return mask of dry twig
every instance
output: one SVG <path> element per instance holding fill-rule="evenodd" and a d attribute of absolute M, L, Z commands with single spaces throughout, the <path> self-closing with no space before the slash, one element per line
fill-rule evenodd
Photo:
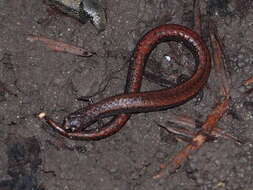
<path fill-rule="evenodd" d="M 185 162 L 189 155 L 199 149 L 206 141 L 210 139 L 211 135 L 209 135 L 215 128 L 217 124 L 217 123 L 222 117 L 229 107 L 229 99 L 226 99 L 216 106 L 216 107 L 208 117 L 204 124 L 203 123 L 202 129 L 192 140 L 192 142 L 182 149 L 177 155 L 173 157 L 169 163 L 161 165 L 161 169 L 162 169 L 157 175 L 153 176 L 154 180 L 164 176 L 165 174 L 169 173 L 173 173 L 177 169 Z"/>
<path fill-rule="evenodd" d="M 65 52 L 80 56 L 87 57 L 89 57 L 95 54 L 94 52 L 90 52 L 85 50 L 82 48 L 71 45 L 68 44 L 63 42 L 57 41 L 50 39 L 47 38 L 42 36 L 37 36 L 29 35 L 27 38 L 28 41 L 32 42 L 36 41 L 40 41 L 47 45 L 47 47 L 55 51 Z"/>
<path fill-rule="evenodd" d="M 210 27 L 210 36 L 212 49 L 213 55 L 213 60 L 215 67 L 215 72 L 220 81 L 221 86 L 220 87 L 220 94 L 223 96 L 229 96 L 230 86 L 230 81 L 228 77 L 227 77 L 228 75 L 225 70 L 225 68 L 223 64 L 223 58 L 222 60 L 223 55 L 222 54 L 222 48 L 219 37 L 218 36 L 215 24 L 213 23 L 215 22 L 211 22 L 209 23 Z"/>
<path fill-rule="evenodd" d="M 194 3 L 193 10 L 194 8 L 193 12 L 194 10 L 194 31 L 196 31 L 200 36 L 201 34 L 201 30 L 202 32 L 201 26 L 202 28 L 201 21 L 201 17 L 200 6 L 200 2 L 199 0 L 195 0 Z"/>
<path fill-rule="evenodd" d="M 253 83 L 253 77 L 248 78 L 247 80 L 243 81 L 243 85 L 247 86 Z"/>

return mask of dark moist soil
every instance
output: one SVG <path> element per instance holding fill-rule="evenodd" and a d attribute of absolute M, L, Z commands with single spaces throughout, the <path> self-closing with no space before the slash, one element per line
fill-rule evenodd
<path fill-rule="evenodd" d="M 241 97 L 242 93 L 253 86 L 245 87 L 241 85 L 244 80 L 253 76 L 253 15 L 251 0 L 209 1 L 201 1 L 202 20 L 204 26 L 208 18 L 212 18 L 217 24 L 221 41 L 224 45 L 225 65 L 231 80 L 231 94 L 232 98 L 231 109 L 218 123 L 219 127 L 245 141 L 244 145 L 238 145 L 233 141 L 220 138 L 206 144 L 189 158 L 185 164 L 174 174 L 155 181 L 151 178 L 159 169 L 160 164 L 166 162 L 186 144 L 176 141 L 162 129 L 158 128 L 154 121 L 167 126 L 171 113 L 190 117 L 203 122 L 221 97 L 218 93 L 219 82 L 213 70 L 208 83 L 208 88 L 204 88 L 202 101 L 196 105 L 196 98 L 179 107 L 165 111 L 133 115 L 121 131 L 111 137 L 98 141 L 73 141 L 61 137 L 35 117 L 34 114 L 45 111 L 59 122 L 69 113 L 86 104 L 76 101 L 76 97 L 92 95 L 102 89 L 109 82 L 104 91 L 93 97 L 95 102 L 107 97 L 123 92 L 126 79 L 128 61 L 137 42 L 145 32 L 156 26 L 166 23 L 177 23 L 192 28 L 193 24 L 192 0 L 181 1 L 149 0 L 130 1 L 120 0 L 107 0 L 103 2 L 107 10 L 108 23 L 105 31 L 99 34 L 90 23 L 83 25 L 73 19 L 62 15 L 48 16 L 48 7 L 40 0 L 0 0 L 0 79 L 1 83 L 0 106 L 0 181 L 0 186 L 9 189 L 62 189 L 79 190 L 83 189 L 124 190 L 136 189 L 175 190 L 215 189 L 228 190 L 253 190 L 253 102 L 252 95 Z M 164 65 L 161 70 L 167 69 L 172 74 L 178 70 L 178 60 L 183 66 L 191 63 L 188 53 L 175 45 L 176 51 L 165 45 L 155 52 L 148 62 L 149 72 L 157 73 L 151 64 L 162 61 Z M 28 42 L 27 35 L 40 35 L 82 47 L 97 54 L 88 58 L 50 50 L 40 42 Z M 144 79 L 141 90 L 161 89 L 159 85 Z M 166 60 L 164 55 L 175 55 L 179 51 L 179 58 L 175 62 Z M 207 40 L 207 30 L 205 26 L 203 38 Z"/>

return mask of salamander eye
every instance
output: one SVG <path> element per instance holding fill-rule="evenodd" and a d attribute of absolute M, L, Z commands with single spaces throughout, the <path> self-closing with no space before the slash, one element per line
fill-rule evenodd
<path fill-rule="evenodd" d="M 67 117 L 68 118 L 65 118 L 63 125 L 64 129 L 67 131 L 74 132 L 78 130 L 79 129 L 81 125 L 81 121 L 79 119 L 75 117 L 71 118 Z"/>

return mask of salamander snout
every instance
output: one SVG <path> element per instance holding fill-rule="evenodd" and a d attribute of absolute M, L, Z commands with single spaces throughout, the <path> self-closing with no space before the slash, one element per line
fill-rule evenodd
<path fill-rule="evenodd" d="M 81 127 L 81 118 L 74 115 L 70 115 L 66 117 L 63 122 L 63 126 L 64 130 L 66 130 L 68 132 L 73 132 L 80 131 Z"/>

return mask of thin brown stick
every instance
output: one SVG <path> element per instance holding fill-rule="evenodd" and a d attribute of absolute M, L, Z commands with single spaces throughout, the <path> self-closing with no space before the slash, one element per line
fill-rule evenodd
<path fill-rule="evenodd" d="M 178 125 L 192 128 L 196 128 L 200 126 L 199 125 L 199 123 L 201 123 L 196 120 L 186 115 L 180 115 L 172 114 L 168 114 L 168 121 L 174 123 Z"/>
<path fill-rule="evenodd" d="M 243 80 L 243 85 L 247 86 L 253 83 L 253 77 L 251 77 L 249 78 L 244 81 Z"/>
<path fill-rule="evenodd" d="M 209 114 L 207 119 L 203 125 L 202 128 L 206 133 L 211 133 L 214 128 L 216 127 L 217 123 L 222 117 L 227 110 L 228 110 L 229 106 L 230 99 L 229 98 L 225 98 L 225 100 L 223 100 L 220 104 L 219 103 L 216 107 L 212 112 L 213 113 Z"/>
<path fill-rule="evenodd" d="M 200 130 L 198 125 L 202 125 L 201 122 L 199 122 L 187 116 L 179 116 L 172 114 L 175 118 L 169 118 L 169 122 L 176 124 L 178 125 L 176 126 L 170 126 L 169 124 L 165 126 L 160 124 L 156 122 L 157 126 L 163 129 L 172 134 L 190 138 L 192 139 L 194 137 L 198 134 Z M 212 133 L 208 134 L 212 139 L 220 138 L 224 138 L 230 140 L 232 140 L 239 144 L 243 144 L 244 142 L 231 134 L 227 133 L 223 130 L 219 128 L 215 127 L 211 132 Z M 190 129 L 188 129 L 185 127 L 190 127 Z"/>
<path fill-rule="evenodd" d="M 181 135 L 187 137 L 191 137 L 191 138 L 195 136 L 196 134 L 192 131 L 186 128 L 179 128 L 168 126 L 166 126 L 166 127 L 160 124 L 156 123 L 158 127 L 159 127 L 165 130 L 170 133 L 174 134 L 175 135 Z"/>
<path fill-rule="evenodd" d="M 28 41 L 32 42 L 36 41 L 40 41 L 47 45 L 47 47 L 55 51 L 65 52 L 80 56 L 87 57 L 89 57 L 95 54 L 94 52 L 90 52 L 85 50 L 82 48 L 71 45 L 63 42 L 57 41 L 50 39 L 47 38 L 42 36 L 37 36 L 29 35 L 27 38 Z"/>
<path fill-rule="evenodd" d="M 215 109 L 213 110 L 211 114 L 209 114 L 207 119 L 202 127 L 202 131 L 200 131 L 200 133 L 194 137 L 191 144 L 189 144 L 180 151 L 177 155 L 172 158 L 168 164 L 164 165 L 161 166 L 161 170 L 157 175 L 153 176 L 154 179 L 158 179 L 158 178 L 162 177 L 168 173 L 172 173 L 182 165 L 186 160 L 190 154 L 196 151 L 201 148 L 204 143 L 208 140 L 208 134 L 211 134 L 212 130 L 216 127 L 217 123 L 222 117 L 229 107 L 229 100 L 228 98 L 224 100 L 224 101 L 217 105 Z"/>
<path fill-rule="evenodd" d="M 223 56 L 222 51 L 222 46 L 220 42 L 220 40 L 217 33 L 216 26 L 212 21 L 208 24 L 210 24 L 210 31 L 211 43 L 213 55 L 213 59 L 215 67 L 216 74 L 217 74 L 220 81 L 221 86 L 220 87 L 220 94 L 223 96 L 229 96 L 230 88 L 230 81 L 227 76 L 228 76 L 225 70 L 222 59 Z"/>
<path fill-rule="evenodd" d="M 235 142 L 240 145 L 245 143 L 245 142 L 236 137 L 231 134 L 227 133 L 224 133 L 224 130 L 223 130 L 219 128 L 216 127 L 212 130 L 211 135 L 214 136 L 216 138 L 221 137 L 229 140 L 233 140 Z"/>
<path fill-rule="evenodd" d="M 199 0 L 195 0 L 194 3 L 193 7 L 194 11 L 193 9 L 194 13 L 194 31 L 195 31 L 199 34 L 201 35 L 202 31 L 201 18 L 200 3 L 200 1 Z"/>

